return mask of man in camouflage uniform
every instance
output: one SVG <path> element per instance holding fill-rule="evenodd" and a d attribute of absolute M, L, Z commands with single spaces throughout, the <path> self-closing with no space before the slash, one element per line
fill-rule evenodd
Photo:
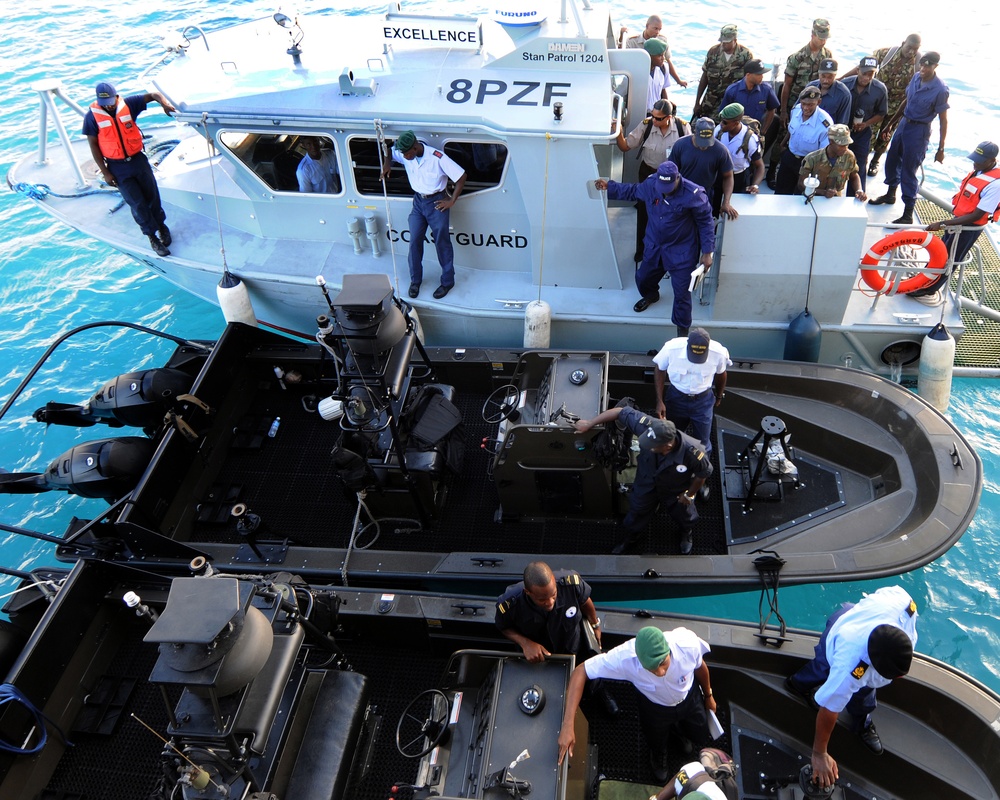
<path fill-rule="evenodd" d="M 712 46 L 707 52 L 697 92 L 692 120 L 701 117 L 711 117 L 718 123 L 720 101 L 728 86 L 743 77 L 745 64 L 753 58 L 752 52 L 737 42 L 738 28 L 734 23 L 722 26 L 718 44 Z"/>
<path fill-rule="evenodd" d="M 877 174 L 881 158 L 887 150 L 898 121 L 896 114 L 905 97 L 906 88 L 919 68 L 921 37 L 917 34 L 910 34 L 900 45 L 877 49 L 872 55 L 878 62 L 878 77 L 885 84 L 888 94 L 887 111 L 880 125 L 874 132 L 872 139 L 873 157 L 867 173 L 871 177 Z M 845 78 L 858 73 L 858 67 L 843 75 Z"/>
<path fill-rule="evenodd" d="M 829 198 L 843 194 L 845 186 L 849 183 L 851 191 L 858 200 L 865 201 L 867 198 L 861 186 L 856 158 L 849 148 L 852 141 L 849 128 L 842 124 L 835 124 L 828 129 L 829 143 L 826 147 L 809 153 L 803 159 L 800 167 L 798 183 L 798 194 L 803 192 L 805 179 L 812 174 L 820 181 L 814 195 Z"/>
<path fill-rule="evenodd" d="M 820 65 L 823 60 L 833 58 L 832 53 L 825 45 L 830 33 L 830 24 L 828 20 L 820 18 L 814 20 L 809 43 L 788 57 L 785 68 L 784 79 L 780 94 L 781 104 L 779 122 L 777 130 L 765 133 L 766 142 L 774 142 L 771 152 L 767 178 L 768 185 L 773 188 L 777 168 L 780 161 L 782 147 L 780 134 L 788 124 L 790 111 L 797 101 L 799 95 L 809 82 L 818 79 Z"/>

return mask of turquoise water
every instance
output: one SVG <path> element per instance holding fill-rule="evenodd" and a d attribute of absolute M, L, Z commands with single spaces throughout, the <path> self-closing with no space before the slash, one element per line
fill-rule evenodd
<path fill-rule="evenodd" d="M 148 274 L 130 260 L 59 225 L 10 192 L 0 191 L 0 402 L 5 400 L 52 339 L 69 328 L 96 320 L 123 318 L 188 337 L 211 338 L 224 326 L 217 309 Z M 269 15 L 277 8 L 263 3 L 175 0 L 168 11 L 151 11 L 148 2 L 116 0 L 95 8 L 81 2 L 40 1 L 6 8 L 0 75 L 6 93 L 0 109 L 0 170 L 35 147 L 38 102 L 30 87 L 38 79 L 58 79 L 77 102 L 88 102 L 95 81 L 110 78 L 124 94 L 142 90 L 134 77 L 159 56 L 158 33 L 193 22 L 210 29 L 223 23 Z M 965 671 L 1000 692 L 1000 594 L 997 587 L 998 542 L 1000 425 L 995 414 L 1000 384 L 984 380 L 958 380 L 949 414 L 981 453 L 986 475 L 982 506 L 967 534 L 946 555 L 923 569 L 893 580 L 785 588 L 779 597 L 789 625 L 818 629 L 833 606 L 882 585 L 898 581 L 917 599 L 921 609 L 918 648 Z M 923 33 L 925 48 L 942 52 L 939 72 L 953 90 L 946 163 L 929 167 L 927 180 L 945 193 L 967 170 L 965 155 L 979 140 L 994 137 L 1000 104 L 988 85 L 988 49 L 997 39 L 1000 23 L 940 13 L 925 22 L 914 17 L 918 4 L 844 0 L 827 10 L 833 29 L 829 45 L 843 68 L 876 47 L 897 43 L 913 30 Z M 88 332 L 59 351 L 0 425 L 0 466 L 11 471 L 39 470 L 78 440 L 75 430 L 40 427 L 29 415 L 47 400 L 85 400 L 109 376 L 161 362 L 170 348 L 134 333 Z M 672 95 L 683 113 L 690 113 L 704 52 L 724 23 L 740 24 L 740 40 L 766 61 L 780 60 L 807 41 L 812 15 L 801 4 L 711 1 L 661 7 L 613 4 L 615 21 L 640 29 L 648 13 L 661 12 L 679 74 L 693 85 Z M 37 497 L 0 497 L 0 521 L 58 535 L 73 516 L 90 517 L 107 506 L 54 493 Z M 756 620 L 756 592 L 661 604 L 665 610 Z M 0 533 L 0 564 L 20 568 L 52 562 L 51 545 Z M 405 3 L 404 12 L 436 8 L 447 14 L 477 14 L 483 3 Z M 385 10 L 386 4 L 303 2 L 296 6 L 306 13 L 336 8 Z M 80 123 L 66 115 L 67 124 L 75 131 Z M 10 581 L 0 581 L 0 594 L 10 589 Z"/>

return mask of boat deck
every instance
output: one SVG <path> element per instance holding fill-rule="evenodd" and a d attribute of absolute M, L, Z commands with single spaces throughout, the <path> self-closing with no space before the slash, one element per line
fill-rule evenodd
<path fill-rule="evenodd" d="M 215 480 L 205 496 L 191 499 L 199 506 L 191 531 L 192 543 L 242 543 L 228 512 L 237 497 L 263 519 L 262 539 L 289 537 L 293 543 L 310 547 L 347 548 L 355 515 L 354 493 L 347 496 L 330 466 L 330 452 L 343 434 L 338 425 L 317 425 L 316 415 L 302 413 L 301 394 L 293 390 L 283 391 L 273 382 L 259 386 L 235 425 L 248 435 L 234 440 Z M 527 519 L 500 525 L 493 518 L 501 503 L 488 466 L 493 454 L 475 445 L 496 436 L 496 425 L 483 422 L 480 411 L 491 387 L 487 385 L 482 392 L 458 392 L 455 399 L 465 424 L 465 466 L 448 489 L 445 507 L 433 526 L 419 529 L 419 520 L 398 519 L 359 536 L 354 548 L 449 553 L 482 548 L 529 554 L 557 553 L 604 554 L 623 536 L 619 522 L 561 518 Z M 700 519 L 695 528 L 695 553 L 709 555 L 726 553 L 718 460 L 715 456 L 710 499 L 699 506 Z M 666 515 L 656 515 L 639 548 L 641 552 L 678 553 L 679 543 L 678 529 Z M 282 422 L 274 441 L 264 436 L 276 415 Z"/>

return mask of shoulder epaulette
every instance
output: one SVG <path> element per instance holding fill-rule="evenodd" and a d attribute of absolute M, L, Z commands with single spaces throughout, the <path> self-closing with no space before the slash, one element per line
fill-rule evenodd
<path fill-rule="evenodd" d="M 438 150 L 433 150 L 433 155 L 439 158 L 443 156 L 442 152 Z"/>
<path fill-rule="evenodd" d="M 915 602 L 911 599 L 906 609 L 907 614 L 912 617 L 917 611 L 917 607 Z"/>
<path fill-rule="evenodd" d="M 497 604 L 497 609 L 500 614 L 505 614 L 509 610 L 510 606 L 509 601 L 504 601 Z"/>
<path fill-rule="evenodd" d="M 867 663 L 863 661 L 859 661 L 857 665 L 851 672 L 852 677 L 858 680 L 862 679 L 869 667 Z"/>
<path fill-rule="evenodd" d="M 563 580 L 566 585 L 579 585 L 581 580 L 579 574 L 575 572 L 573 572 L 568 575 L 564 576 Z"/>
<path fill-rule="evenodd" d="M 827 128 L 831 126 L 831 122 L 828 120 L 824 119 L 823 121 L 822 119 L 822 124 Z"/>

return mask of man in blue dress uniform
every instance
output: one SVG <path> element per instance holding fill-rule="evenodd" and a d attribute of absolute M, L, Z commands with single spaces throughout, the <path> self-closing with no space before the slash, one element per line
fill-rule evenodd
<path fill-rule="evenodd" d="M 944 161 L 945 140 L 947 133 L 947 110 L 949 106 L 949 88 L 935 73 L 940 57 L 938 53 L 931 51 L 921 57 L 919 63 L 920 69 L 907 86 L 905 99 L 893 118 L 902 118 L 889 146 L 885 167 L 886 193 L 870 202 L 874 205 L 891 205 L 895 203 L 897 187 L 901 187 L 904 210 L 902 216 L 892 222 L 895 224 L 911 224 L 913 209 L 918 187 L 917 173 L 926 154 L 933 119 L 937 115 L 939 122 L 939 144 L 934 160 L 940 163 Z"/>
<path fill-rule="evenodd" d="M 882 587 L 855 604 L 846 603 L 830 617 L 815 649 L 815 657 L 785 681 L 788 689 L 803 696 L 817 708 L 812 758 L 813 780 L 821 787 L 831 786 L 838 776 L 837 763 L 826 750 L 840 712 L 846 710 L 851 719 L 853 729 L 869 749 L 879 755 L 884 750 L 871 718 L 876 705 L 875 691 L 908 673 L 916 640 L 917 607 L 911 597 L 901 586 Z"/>
<path fill-rule="evenodd" d="M 697 264 L 701 262 L 706 271 L 711 268 L 715 246 L 715 233 L 710 204 L 703 188 L 681 177 L 677 165 L 669 161 L 661 164 L 656 173 L 639 184 L 626 184 L 598 179 L 595 184 L 599 190 L 607 190 L 609 198 L 645 202 L 648 214 L 648 223 L 644 241 L 644 257 L 634 277 L 641 296 L 634 306 L 634 312 L 642 312 L 659 300 L 659 281 L 669 272 L 674 296 L 672 319 L 679 336 L 686 336 L 691 325 L 692 309 L 689 287 L 691 276 Z"/>
<path fill-rule="evenodd" d="M 857 162 L 862 190 L 866 189 L 867 164 L 872 142 L 873 130 L 884 120 L 888 107 L 888 91 L 886 85 L 875 77 L 878 67 L 878 59 L 869 56 L 861 59 L 856 74 L 844 78 L 843 83 L 851 93 L 852 100 L 851 133 L 853 141 L 850 147 L 855 156 Z"/>

